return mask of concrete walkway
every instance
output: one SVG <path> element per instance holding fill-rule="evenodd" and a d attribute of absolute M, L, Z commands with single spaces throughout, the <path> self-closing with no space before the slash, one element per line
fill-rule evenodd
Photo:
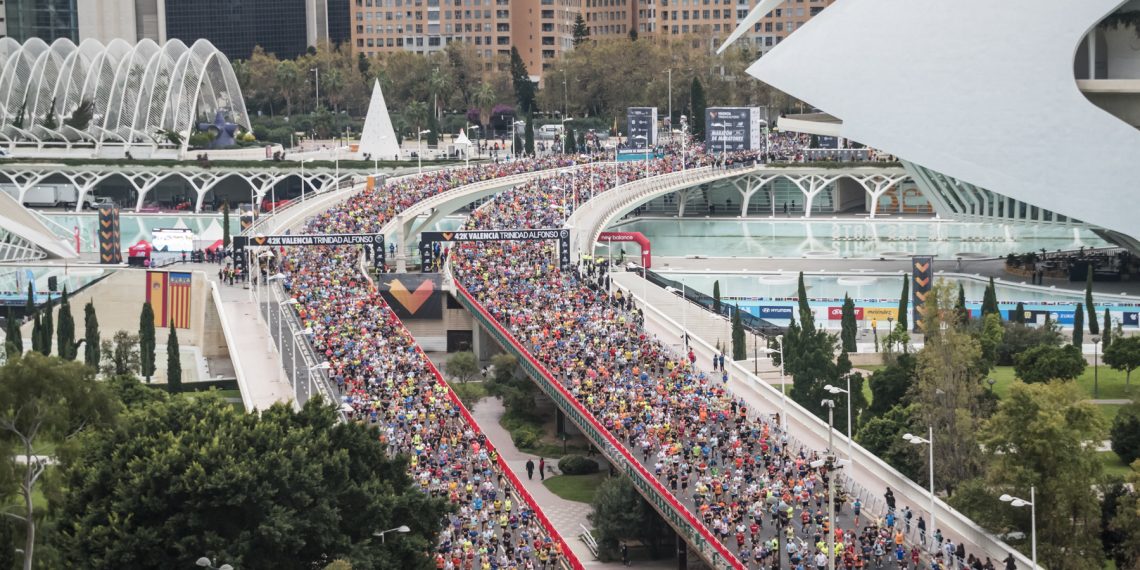
<path fill-rule="evenodd" d="M 244 404 L 248 411 L 265 409 L 277 402 L 288 402 L 294 399 L 293 389 L 282 367 L 282 358 L 270 342 L 265 320 L 258 315 L 256 298 L 251 296 L 250 284 L 236 284 L 232 286 L 220 282 L 218 276 L 219 264 L 183 264 L 178 267 L 190 270 L 201 270 L 217 289 L 221 303 L 218 309 Z"/>
<path fill-rule="evenodd" d="M 593 529 L 587 517 L 593 510 L 589 504 L 566 500 L 556 495 L 547 488 L 538 477 L 537 468 L 539 457 L 523 453 L 515 447 L 509 433 L 499 424 L 499 419 L 506 412 L 500 398 L 488 397 L 481 400 L 470 410 L 479 427 L 522 482 L 525 487 L 586 569 L 623 568 L 620 562 L 605 563 L 596 560 L 585 544 L 578 537 L 583 527 Z M 669 569 L 675 568 L 677 564 L 667 561 L 638 561 L 633 564 L 639 568 Z M 535 479 L 527 479 L 525 465 L 528 459 L 534 460 L 536 468 Z M 546 457 L 547 470 L 553 468 L 557 475 L 557 458 Z"/>

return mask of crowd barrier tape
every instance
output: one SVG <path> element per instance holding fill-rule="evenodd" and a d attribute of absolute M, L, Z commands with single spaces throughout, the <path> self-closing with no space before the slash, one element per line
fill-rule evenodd
<path fill-rule="evenodd" d="M 502 473 L 507 477 L 516 493 L 522 498 L 535 514 L 540 522 L 546 529 L 552 540 L 560 545 L 562 552 L 562 562 L 569 565 L 572 570 L 584 570 L 583 566 L 552 524 L 497 450 L 488 437 L 482 444 L 490 451 L 495 452 L 496 460 Z M 482 433 L 480 427 L 456 393 L 452 390 L 434 364 L 423 351 L 417 342 L 416 351 L 427 364 L 439 385 L 447 389 L 448 398 L 456 405 L 465 421 L 471 426 L 476 433 Z"/>
<path fill-rule="evenodd" d="M 482 307 L 457 279 L 455 285 L 460 301 L 473 315 L 503 346 L 521 358 L 520 363 L 527 372 L 585 434 L 616 463 L 622 463 L 625 471 L 639 491 L 687 542 L 695 546 L 701 557 L 715 569 L 745 570 L 737 558 L 683 505 L 587 410 L 566 389 L 547 369 L 530 355 L 507 330 Z"/>

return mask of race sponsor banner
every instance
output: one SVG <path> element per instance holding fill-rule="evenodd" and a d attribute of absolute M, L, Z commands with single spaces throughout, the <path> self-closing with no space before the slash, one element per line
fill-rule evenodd
<path fill-rule="evenodd" d="M 655 145 L 657 141 L 657 107 L 628 107 L 627 112 L 627 128 L 628 132 L 627 145 L 632 148 L 643 148 Z"/>
<path fill-rule="evenodd" d="M 641 253 L 642 266 L 647 269 L 651 268 L 652 258 L 650 241 L 640 232 L 600 232 L 598 242 L 633 242 L 638 243 L 641 248 Z"/>
<path fill-rule="evenodd" d="M 1123 326 L 1140 326 L 1140 312 L 1123 312 L 1122 322 Z"/>
<path fill-rule="evenodd" d="M 385 240 L 383 234 L 287 234 L 283 235 L 253 236 L 235 236 L 232 240 L 235 256 L 239 264 L 244 265 L 243 252 L 246 247 L 297 247 L 358 245 L 371 249 L 371 257 L 374 267 L 383 268 L 386 261 Z"/>
<path fill-rule="evenodd" d="M 511 241 L 557 240 L 559 247 L 558 255 L 560 267 L 564 269 L 569 269 L 571 265 L 570 254 L 570 230 L 565 228 L 547 228 L 543 229 L 478 230 L 443 232 L 422 232 L 420 239 L 421 268 L 426 271 L 434 265 L 435 243 L 443 242 Z"/>
<path fill-rule="evenodd" d="M 933 285 L 933 256 L 913 256 L 912 261 L 912 303 L 913 307 L 912 316 L 912 332 L 922 332 L 922 319 L 925 308 L 925 301 Z"/>
<path fill-rule="evenodd" d="M 898 312 L 897 307 L 863 307 L 862 309 L 865 320 L 887 321 L 888 319 L 897 320 Z"/>
<path fill-rule="evenodd" d="M 842 306 L 834 306 L 828 308 L 828 320 L 842 320 Z M 855 307 L 855 316 L 856 320 L 864 320 L 864 309 L 861 307 Z"/>
<path fill-rule="evenodd" d="M 1062 311 L 1050 311 L 1050 320 L 1055 323 L 1063 325 L 1070 325 L 1074 324 L 1075 316 L 1075 310 L 1066 310 Z"/>
<path fill-rule="evenodd" d="M 760 108 L 744 107 L 713 107 L 706 109 L 706 130 L 707 150 L 711 153 L 756 150 L 762 142 L 759 125 L 760 117 Z"/>
<path fill-rule="evenodd" d="M 380 275 L 376 285 L 387 303 L 402 321 L 441 319 L 444 294 L 441 287 L 441 278 L 439 274 L 386 274 Z"/>
<path fill-rule="evenodd" d="M 838 137 L 824 135 L 820 135 L 816 137 L 818 145 L 816 148 L 827 149 L 835 149 L 839 148 L 839 141 Z"/>
<path fill-rule="evenodd" d="M 761 318 L 780 319 L 791 319 L 793 316 L 793 307 L 789 306 L 760 305 L 758 308 L 759 314 L 757 315 Z"/>

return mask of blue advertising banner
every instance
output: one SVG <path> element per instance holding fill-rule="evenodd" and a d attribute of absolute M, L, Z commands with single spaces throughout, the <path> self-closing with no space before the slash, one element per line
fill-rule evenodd
<path fill-rule="evenodd" d="M 793 308 L 789 306 L 761 305 L 753 308 L 758 309 L 758 313 L 753 313 L 760 318 L 783 319 L 791 319 L 793 314 Z"/>
<path fill-rule="evenodd" d="M 1123 318 L 1122 324 L 1125 326 L 1140 326 L 1140 312 L 1122 312 Z"/>

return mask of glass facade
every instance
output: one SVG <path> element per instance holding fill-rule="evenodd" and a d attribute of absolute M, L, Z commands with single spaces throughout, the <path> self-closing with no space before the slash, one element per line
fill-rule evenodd
<path fill-rule="evenodd" d="M 77 0 L 9 0 L 3 4 L 8 36 L 21 43 L 32 38 L 39 38 L 49 44 L 58 38 L 67 38 L 78 44 L 78 29 Z"/>
<path fill-rule="evenodd" d="M 257 45 L 283 59 L 295 57 L 305 52 L 307 47 L 307 34 L 305 0 L 165 0 L 168 39 L 180 39 L 189 44 L 201 38 L 207 39 L 230 59 L 248 59 Z"/>

